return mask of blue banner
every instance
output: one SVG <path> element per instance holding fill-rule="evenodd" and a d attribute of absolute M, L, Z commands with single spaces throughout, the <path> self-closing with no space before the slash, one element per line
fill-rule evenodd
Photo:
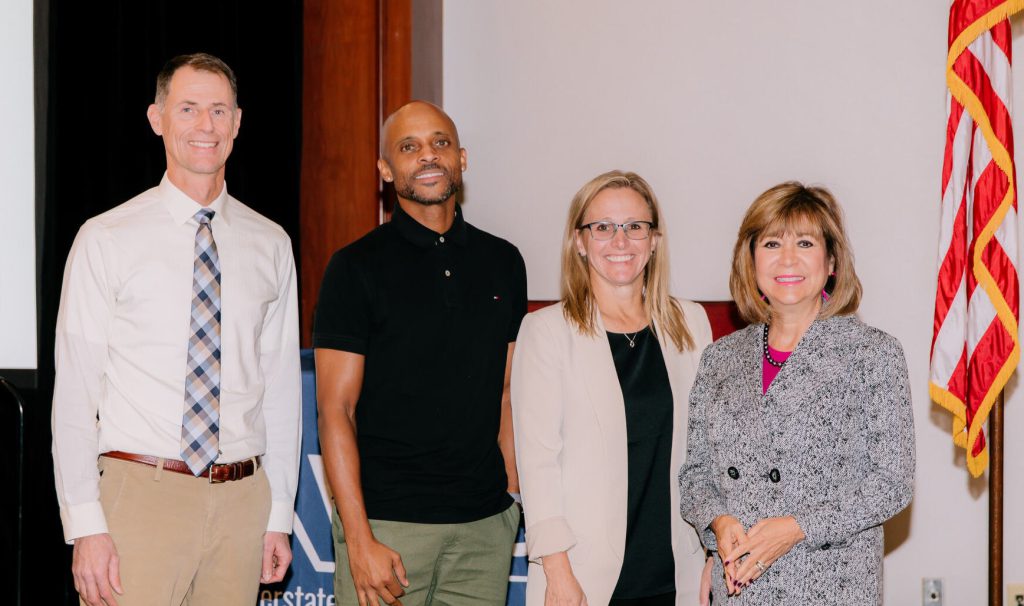
<path fill-rule="evenodd" d="M 291 544 L 293 561 L 285 582 L 261 587 L 259 606 L 331 606 L 335 604 L 333 592 L 334 556 L 331 528 L 331 513 L 333 505 L 324 473 L 317 430 L 316 389 L 313 356 L 312 350 L 303 350 L 301 354 L 302 379 L 303 421 L 299 479 Z"/>

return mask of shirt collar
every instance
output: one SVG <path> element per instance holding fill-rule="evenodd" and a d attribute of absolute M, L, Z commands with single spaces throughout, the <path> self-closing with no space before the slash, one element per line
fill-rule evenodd
<path fill-rule="evenodd" d="M 465 246 L 467 235 L 467 230 L 460 206 L 455 204 L 455 217 L 449 230 L 443 234 L 439 234 L 418 222 L 402 210 L 400 204 L 396 204 L 393 210 L 391 221 L 400 234 L 416 246 L 425 247 L 435 245 L 441 242 L 452 242 L 460 246 Z M 443 236 L 444 240 L 440 240 Z"/>
<path fill-rule="evenodd" d="M 203 206 L 191 198 L 171 182 L 165 172 L 158 188 L 162 202 L 174 220 L 176 224 L 183 225 L 191 219 Z M 226 226 L 230 226 L 230 220 L 226 181 L 219 195 L 206 207 L 215 212 L 214 221 L 223 222 Z"/>

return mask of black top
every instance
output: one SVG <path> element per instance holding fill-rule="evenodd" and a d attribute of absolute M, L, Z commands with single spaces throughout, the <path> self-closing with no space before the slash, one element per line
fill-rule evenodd
<path fill-rule="evenodd" d="M 634 335 L 607 333 L 624 400 L 628 446 L 628 475 L 626 540 L 623 564 L 612 598 L 638 598 L 664 594 L 675 590 L 674 559 L 671 546 L 670 464 L 673 422 L 673 396 L 659 341 L 648 327 Z"/>
<path fill-rule="evenodd" d="M 451 229 L 442 236 L 423 226 L 396 206 L 392 220 L 334 254 L 325 273 L 314 318 L 313 346 L 365 355 L 364 379 L 355 415 L 363 492 L 368 518 L 421 523 L 458 523 L 474 521 L 499 513 L 511 505 L 503 459 L 497 443 L 508 344 L 515 341 L 526 306 L 525 265 L 515 246 L 465 223 L 459 208 Z"/>

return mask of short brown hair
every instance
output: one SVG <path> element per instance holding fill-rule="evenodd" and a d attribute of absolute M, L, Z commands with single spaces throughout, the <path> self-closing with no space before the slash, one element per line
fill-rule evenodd
<path fill-rule="evenodd" d="M 594 335 L 596 331 L 594 294 L 587 260 L 579 255 L 576 246 L 576 234 L 581 228 L 583 218 L 594 198 L 605 189 L 629 188 L 639 194 L 652 213 L 652 232 L 661 234 L 644 271 L 644 309 L 660 330 L 668 336 L 680 351 L 694 348 L 694 341 L 686 325 L 680 304 L 670 296 L 667 240 L 663 225 L 663 219 L 657 199 L 650 185 L 636 173 L 614 170 L 599 175 L 584 185 L 572 200 L 565 229 L 562 251 L 562 279 L 561 292 L 564 316 L 583 334 Z"/>
<path fill-rule="evenodd" d="M 167 62 L 157 76 L 155 101 L 156 105 L 162 105 L 168 95 L 171 80 L 176 72 L 183 67 L 190 67 L 195 70 L 209 72 L 222 75 L 226 78 L 231 88 L 236 107 L 237 107 L 237 81 L 233 70 L 222 60 L 212 55 L 205 53 L 195 53 L 176 56 Z"/>
<path fill-rule="evenodd" d="M 772 308 L 763 298 L 757 286 L 754 265 L 754 249 L 760 239 L 767 236 L 780 236 L 786 233 L 795 233 L 812 235 L 824 241 L 827 257 L 834 263 L 834 275 L 827 280 L 825 289 L 829 296 L 820 313 L 821 318 L 856 313 L 862 294 L 861 284 L 855 272 L 853 254 L 845 231 L 842 210 L 831 193 L 823 187 L 807 186 L 795 181 L 789 181 L 775 186 L 762 193 L 749 207 L 740 226 L 734 250 L 730 283 L 730 289 L 742 317 L 749 322 L 770 322 Z"/>

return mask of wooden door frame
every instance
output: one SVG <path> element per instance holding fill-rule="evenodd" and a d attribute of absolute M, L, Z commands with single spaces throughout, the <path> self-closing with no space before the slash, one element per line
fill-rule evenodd
<path fill-rule="evenodd" d="M 300 203 L 300 322 L 303 348 L 311 345 L 312 320 L 322 277 L 332 253 L 359 238 L 379 224 L 385 216 L 381 181 L 376 169 L 379 145 L 379 131 L 383 118 L 412 98 L 412 47 L 413 39 L 412 0 L 304 0 L 302 165 Z"/>

